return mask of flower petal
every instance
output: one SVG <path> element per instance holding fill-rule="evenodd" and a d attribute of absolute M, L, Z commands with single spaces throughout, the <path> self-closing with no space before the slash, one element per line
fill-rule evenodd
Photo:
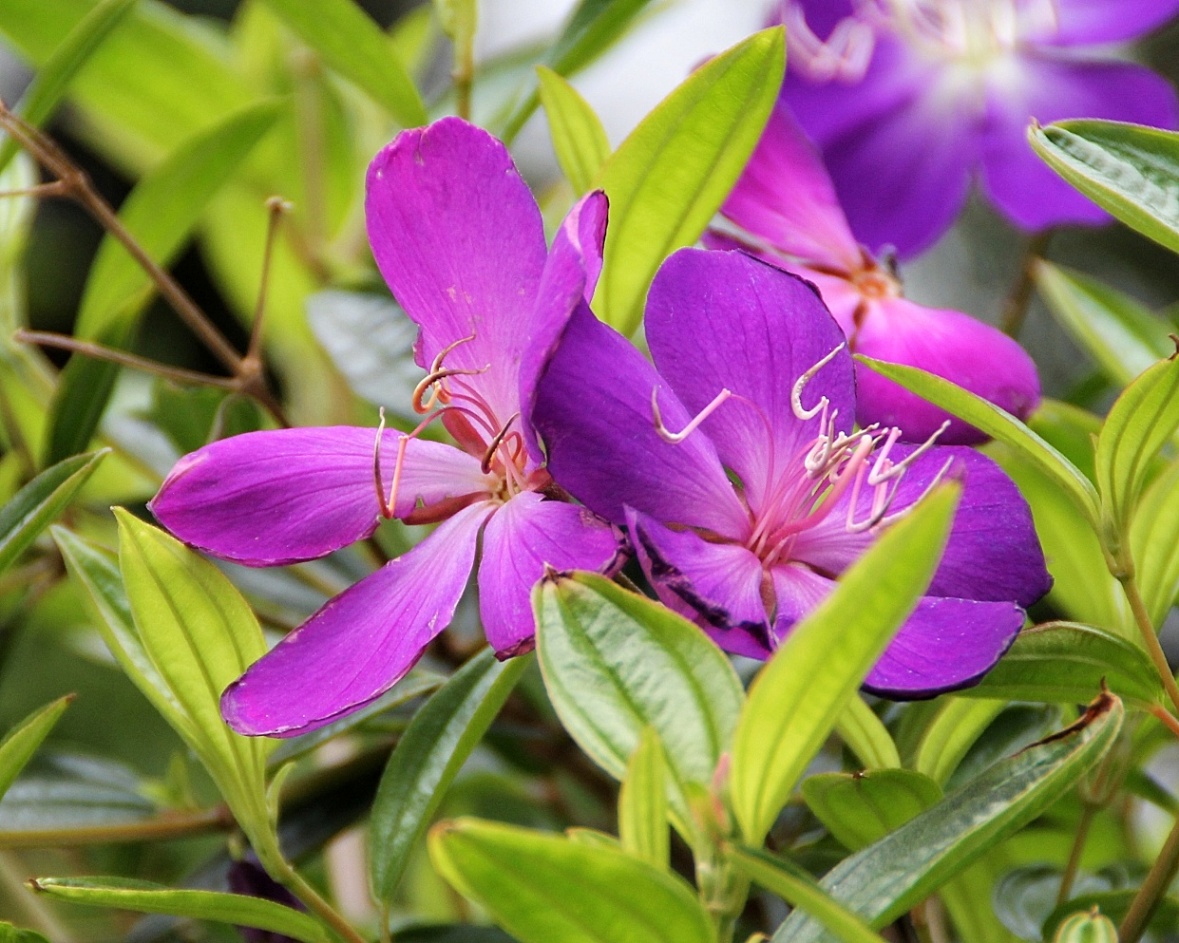
<path fill-rule="evenodd" d="M 1179 0 L 1118 0 L 1112 3 L 1107 0 L 1052 0 L 1051 6 L 1053 15 L 1035 39 L 1046 44 L 1070 45 L 1105 44 L 1130 40 L 1146 34 L 1163 25 L 1179 14 Z M 1045 6 L 1049 4 L 1041 2 L 1030 6 Z"/>
<path fill-rule="evenodd" d="M 657 434 L 651 406 L 652 391 L 659 388 L 659 404 L 665 423 L 675 431 L 684 428 L 691 416 L 646 359 L 624 337 L 601 322 L 584 305 L 575 312 L 539 378 L 533 422 L 546 443 L 549 471 L 559 485 L 596 513 L 617 524 L 624 524 L 627 504 L 660 520 L 707 528 L 740 539 L 748 529 L 748 515 L 728 479 L 711 442 L 703 433 L 692 434 L 679 444 L 670 444 Z"/>
<path fill-rule="evenodd" d="M 768 658 L 771 648 L 765 608 L 761 593 L 764 575 L 760 562 L 754 554 L 738 544 L 706 542 L 692 531 L 673 531 L 633 509 L 628 509 L 628 524 L 639 560 L 650 582 L 665 605 L 701 626 L 720 647 L 731 652 L 757 658 Z"/>
<path fill-rule="evenodd" d="M 902 298 L 886 298 L 870 306 L 855 335 L 854 349 L 868 357 L 916 367 L 949 380 L 1021 418 L 1026 418 L 1040 402 L 1040 385 L 1035 363 L 1018 343 L 992 326 L 956 311 L 926 308 Z M 857 366 L 858 418 L 861 425 L 900 426 L 907 441 L 924 441 L 948 419 L 951 424 L 939 441 L 948 444 L 972 444 L 987 440 L 982 432 L 864 366 Z"/>
<path fill-rule="evenodd" d="M 1111 119 L 1173 129 L 1179 119 L 1175 91 L 1165 79 L 1140 66 L 1125 63 L 1064 61 L 1047 55 L 1023 55 L 1004 82 L 993 82 L 988 99 L 987 120 L 982 143 L 983 185 L 995 205 L 1019 226 L 1029 231 L 1069 223 L 1103 223 L 1110 217 L 1046 166 L 1027 144 L 1025 131 L 1032 117 L 1043 124 L 1069 117 Z"/>
<path fill-rule="evenodd" d="M 705 420 L 702 428 L 715 443 L 723 462 L 740 477 L 752 507 L 759 508 L 762 495 L 800 449 L 820 431 L 821 415 L 805 421 L 796 417 L 791 403 L 793 387 L 801 376 L 846 341 L 840 329 L 809 284 L 743 253 L 684 249 L 673 254 L 658 271 L 648 295 L 645 327 L 655 364 L 690 412 L 700 413 L 725 389 L 736 395 Z M 808 383 L 802 396 L 804 406 L 812 407 L 824 396 L 837 411 L 836 429 L 850 432 L 855 412 L 855 390 L 851 358 L 845 348 Z"/>
<path fill-rule="evenodd" d="M 281 565 L 320 557 L 372 534 L 380 518 L 374 471 L 375 429 L 342 426 L 252 432 L 216 442 L 180 459 L 148 506 L 162 524 L 183 541 L 219 557 L 252 566 Z M 449 445 L 413 439 L 407 445 L 395 513 L 403 517 L 420 502 L 426 505 L 487 490 L 491 479 L 480 471 L 479 460 Z M 387 430 L 382 437 L 381 462 L 385 487 L 390 488 L 400 434 Z"/>
<path fill-rule="evenodd" d="M 449 624 L 473 564 L 478 528 L 493 510 L 486 502 L 459 511 L 419 545 L 331 600 L 226 689 L 221 702 L 223 716 L 233 729 L 245 735 L 292 736 L 319 728 L 379 697 L 408 672 L 420 657 L 428 643 Z"/>
<path fill-rule="evenodd" d="M 1024 611 L 1012 603 L 975 601 L 967 599 L 924 597 L 867 677 L 862 687 L 871 693 L 894 699 L 921 699 L 972 685 L 990 670 L 1013 642 L 1024 622 Z"/>
<path fill-rule="evenodd" d="M 535 625 L 531 601 L 532 590 L 548 566 L 558 570 L 582 570 L 607 571 L 621 561 L 619 532 L 586 509 L 566 502 L 546 500 L 537 492 L 522 492 L 496 510 L 484 530 L 478 579 L 481 616 L 486 637 L 500 659 L 530 651 L 534 644 Z"/>
<path fill-rule="evenodd" d="M 444 118 L 425 128 L 404 131 L 374 158 L 367 175 L 366 218 L 374 257 L 393 294 L 421 329 L 417 353 L 419 365 L 428 366 L 443 348 L 471 335 L 475 337 L 447 354 L 446 366 L 478 370 L 488 369 L 475 381 L 502 423 L 518 408 L 517 375 L 519 362 L 529 340 L 535 300 L 547 254 L 542 222 L 536 203 L 503 144 L 485 131 L 457 118 Z"/>

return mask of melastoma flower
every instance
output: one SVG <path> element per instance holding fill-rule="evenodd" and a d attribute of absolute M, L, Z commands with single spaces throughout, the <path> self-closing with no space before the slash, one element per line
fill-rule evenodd
<path fill-rule="evenodd" d="M 712 246 L 741 245 L 763 258 L 813 281 L 847 338 L 850 350 L 878 359 L 922 368 L 964 387 L 1023 419 L 1032 412 L 1041 397 L 1036 365 L 1019 344 L 995 328 L 958 311 L 926 308 L 903 298 L 897 274 L 856 241 L 821 158 L 797 124 L 785 102 L 780 100 L 750 161 L 721 211 L 745 232 L 737 236 L 713 232 L 705 238 Z M 863 425 L 898 426 L 906 440 L 923 441 L 949 421 L 940 441 L 959 444 L 980 442 L 986 437 L 975 428 L 867 368 L 857 366 L 858 420 Z"/>
<path fill-rule="evenodd" d="M 872 544 L 878 534 L 947 474 L 964 480 L 964 491 L 943 560 L 927 593 L 868 677 L 866 689 L 892 697 L 917 698 L 968 685 L 988 671 L 1024 624 L 1024 608 L 1046 592 L 1050 582 L 1026 502 L 994 462 L 968 448 L 898 444 L 896 431 L 872 427 L 855 432 L 855 372 L 841 331 L 808 283 L 742 253 L 684 249 L 671 256 L 657 275 L 648 297 L 645 325 L 654 365 L 583 306 L 573 315 L 541 378 L 533 419 L 548 449 L 549 467 L 567 489 L 604 518 L 626 525 L 648 578 L 664 603 L 699 623 L 725 650 L 766 658 L 801 619 L 831 591 L 838 576 Z"/>
<path fill-rule="evenodd" d="M 157 518 L 181 539 L 214 555 L 250 566 L 274 566 L 317 558 L 372 535 L 382 517 L 440 525 L 422 543 L 334 598 L 248 670 L 222 697 L 222 711 L 230 726 L 243 734 L 294 735 L 323 725 L 380 696 L 409 670 L 431 640 L 449 624 L 472 568 L 481 531 L 480 610 L 487 638 L 501 659 L 529 650 L 535 632 L 528 595 L 545 567 L 609 569 L 619 546 L 615 529 L 578 506 L 549 498 L 556 493 L 529 421 L 540 359 L 593 284 L 600 269 L 607 203 L 601 193 L 590 194 L 573 209 L 548 252 L 539 209 L 501 142 L 459 119 L 444 119 L 426 128 L 406 131 L 379 153 L 368 170 L 366 207 L 369 237 L 377 263 L 397 300 L 421 329 L 415 355 L 427 372 L 413 398 L 425 420 L 412 435 L 347 426 L 255 432 L 214 443 L 179 460 L 150 506 Z M 415 437 L 434 418 L 452 434 L 458 447 Z"/>
<path fill-rule="evenodd" d="M 1112 58 L 1111 45 L 1142 36 L 1179 13 L 1179 0 L 788 0 L 784 5 L 790 67 L 784 94 L 809 136 L 819 145 L 857 237 L 875 250 L 891 243 L 903 257 L 924 249 L 948 228 L 964 203 L 975 176 L 994 205 L 1017 226 L 1032 232 L 1060 224 L 1105 222 L 1108 216 L 1043 165 L 1027 144 L 1026 133 L 1031 118 L 1044 123 L 1070 117 L 1104 118 L 1174 128 L 1178 117 L 1174 91 L 1165 80 L 1140 66 Z"/>

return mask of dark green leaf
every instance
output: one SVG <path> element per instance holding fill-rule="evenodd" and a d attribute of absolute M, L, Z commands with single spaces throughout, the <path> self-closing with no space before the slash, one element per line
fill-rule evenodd
<path fill-rule="evenodd" d="M 937 782 L 920 772 L 902 769 L 886 769 L 853 774 L 833 773 L 811 775 L 802 782 L 802 794 L 808 806 L 836 839 L 854 852 L 879 840 L 942 799 L 942 791 Z"/>
<path fill-rule="evenodd" d="M 17 724 L 0 742 L 0 798 L 5 794 L 74 698 L 68 696 L 59 699 L 38 710 Z"/>
<path fill-rule="evenodd" d="M 33 931 L 20 929 L 9 923 L 0 920 L 0 943 L 50 943 L 46 938 Z"/>

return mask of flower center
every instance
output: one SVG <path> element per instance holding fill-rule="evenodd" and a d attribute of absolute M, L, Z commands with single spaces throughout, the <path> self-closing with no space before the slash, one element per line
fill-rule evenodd
<path fill-rule="evenodd" d="M 883 299 L 899 297 L 901 292 L 899 283 L 896 278 L 883 269 L 876 262 L 871 262 L 870 267 L 866 267 L 851 273 L 849 279 L 865 301 L 875 301 Z"/>

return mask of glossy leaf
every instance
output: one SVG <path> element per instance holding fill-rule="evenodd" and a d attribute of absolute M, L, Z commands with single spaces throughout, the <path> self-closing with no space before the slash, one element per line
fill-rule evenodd
<path fill-rule="evenodd" d="M 751 880 L 780 897 L 793 907 L 812 916 L 844 943 L 883 943 L 883 939 L 856 914 L 846 909 L 819 887 L 807 872 L 763 851 L 744 848 L 731 848 L 727 855 L 728 860 Z"/>
<path fill-rule="evenodd" d="M 937 715 L 926 730 L 919 744 L 914 761 L 914 769 L 929 777 L 942 788 L 975 741 L 1006 706 L 1005 701 L 989 699 L 965 699 L 951 696 L 945 699 Z"/>
<path fill-rule="evenodd" d="M 385 768 L 371 815 L 369 877 L 376 900 L 390 906 L 411 854 L 429 826 L 452 780 L 487 730 L 529 661 L 521 657 L 500 663 L 489 648 L 470 660 L 417 711 Z"/>
<path fill-rule="evenodd" d="M 860 696 L 854 696 L 848 702 L 836 722 L 835 729 L 848 748 L 853 752 L 865 769 L 881 769 L 898 767 L 902 765 L 896 745 L 884 724 Z"/>
<path fill-rule="evenodd" d="M 1157 361 L 1174 352 L 1174 344 L 1168 338 L 1173 326 L 1156 316 L 1134 299 L 1081 273 L 1040 261 L 1034 268 L 1036 285 L 1054 316 L 1090 354 L 1112 380 L 1124 386 Z"/>
<path fill-rule="evenodd" d="M 548 694 L 567 732 L 595 762 L 617 779 L 623 779 L 630 758 L 647 726 L 653 727 L 664 747 L 673 783 L 709 784 L 723 751 L 727 750 L 745 694 L 728 658 L 696 626 L 652 600 L 631 593 L 603 577 L 588 573 L 556 574 L 542 582 L 533 597 L 537 615 L 537 651 Z M 681 830 L 689 820 L 685 803 L 673 793 L 670 797 Z"/>
<path fill-rule="evenodd" d="M 953 519 L 960 487 L 950 484 L 939 488 L 884 534 L 841 579 L 834 592 L 796 627 L 753 682 L 736 730 L 732 747 L 731 803 L 743 835 L 750 844 L 760 843 L 849 700 L 928 586 L 937 565 Z"/>
<path fill-rule="evenodd" d="M 856 354 L 857 361 L 931 402 L 962 418 L 987 434 L 1019 451 L 1049 477 L 1073 502 L 1088 520 L 1096 524 L 1098 517 L 1098 496 L 1092 482 L 1072 463 L 1054 447 L 1006 411 L 942 378 L 913 367 L 879 361 Z"/>
<path fill-rule="evenodd" d="M 437 826 L 430 834 L 429 849 L 435 868 L 459 891 L 488 910 L 497 923 L 522 943 L 663 943 L 713 943 L 714 935 L 709 918 L 684 880 L 620 850 L 568 841 L 565 837 L 472 819 L 462 819 Z"/>
<path fill-rule="evenodd" d="M 833 836 L 852 851 L 857 851 L 881 839 L 942 799 L 942 789 L 932 778 L 920 772 L 904 769 L 886 769 L 853 774 L 826 773 L 809 776 L 802 783 L 802 793 L 807 805 Z"/>
<path fill-rule="evenodd" d="M 353 82 L 380 104 L 405 128 L 427 124 L 428 118 L 421 97 L 411 78 L 396 56 L 388 39 L 372 19 L 353 0 L 318 0 L 312 5 L 301 0 L 263 0 L 270 9 L 309 46 L 321 55 L 325 63 Z"/>
<path fill-rule="evenodd" d="M 578 91 L 557 73 L 542 66 L 537 68 L 540 98 L 547 119 L 554 152 L 564 175 L 578 194 L 589 192 L 602 167 L 610 156 L 610 145 L 600 119 Z"/>
<path fill-rule="evenodd" d="M 1139 590 L 1153 625 L 1159 627 L 1179 595 L 1179 461 L 1173 461 L 1145 490 L 1130 528 L 1130 546 Z"/>
<path fill-rule="evenodd" d="M 666 774 L 667 763 L 661 742 L 653 728 L 645 728 L 638 746 L 632 755 L 620 791 L 618 816 L 621 845 L 623 849 L 659 868 L 666 868 L 668 864 L 670 841 L 669 837 Z"/>
<path fill-rule="evenodd" d="M 647 290 L 659 265 L 675 249 L 695 242 L 726 198 L 757 143 L 778 93 L 785 63 L 783 30 L 776 28 L 758 33 L 700 67 L 649 114 L 608 159 L 594 185 L 605 190 L 610 202 L 610 223 L 606 237 L 605 262 L 594 298 L 596 311 L 602 319 L 626 334 L 632 334 L 641 320 Z"/>
<path fill-rule="evenodd" d="M 332 937 L 320 923 L 309 915 L 277 903 L 257 897 L 201 890 L 181 890 L 150 882 L 119 878 L 85 878 L 41 877 L 29 882 L 33 890 L 54 898 L 87 905 L 111 907 L 145 913 L 155 913 L 210 920 L 265 930 L 307 943 L 330 943 Z"/>
<path fill-rule="evenodd" d="M 67 506 L 109 452 L 105 450 L 92 454 L 75 456 L 46 469 L 21 489 L 10 501 L 0 508 L 0 573 L 8 568 Z"/>
<path fill-rule="evenodd" d="M 1041 158 L 1068 182 L 1127 225 L 1172 250 L 1179 251 L 1179 133 L 1120 122 L 1092 120 L 1068 120 L 1041 127 L 1033 125 L 1029 132 L 1030 143 Z"/>
<path fill-rule="evenodd" d="M 4 796 L 18 775 L 32 757 L 72 701 L 72 695 L 59 699 L 34 712 L 19 723 L 0 740 L 0 797 Z"/>
<path fill-rule="evenodd" d="M 966 868 L 973 860 L 1042 813 L 1079 780 L 1109 749 L 1121 728 L 1124 712 L 1120 700 L 1107 694 L 1093 702 L 1079 722 L 1001 762 L 908 823 L 834 867 L 819 884 L 845 906 L 860 914 L 874 927 L 884 926 Z M 790 916 L 773 936 L 773 943 L 811 943 L 837 940 L 812 918 L 797 913 Z"/>

